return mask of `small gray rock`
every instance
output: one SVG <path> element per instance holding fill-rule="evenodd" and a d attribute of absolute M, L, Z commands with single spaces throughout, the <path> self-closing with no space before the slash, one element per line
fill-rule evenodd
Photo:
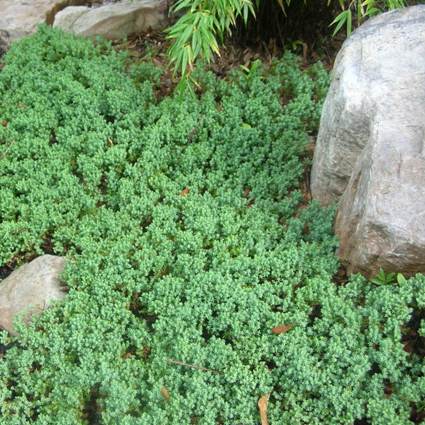
<path fill-rule="evenodd" d="M 64 269 L 66 260 L 62 257 L 49 255 L 44 255 L 20 267 L 9 275 L 7 278 L 0 282 L 0 327 L 10 332 L 11 334 L 16 335 L 16 332 L 13 326 L 13 322 L 18 314 L 23 314 L 24 321 L 28 323 L 33 315 L 39 314 L 50 305 L 52 301 L 64 299 L 65 293 L 59 279 L 60 275 Z"/>

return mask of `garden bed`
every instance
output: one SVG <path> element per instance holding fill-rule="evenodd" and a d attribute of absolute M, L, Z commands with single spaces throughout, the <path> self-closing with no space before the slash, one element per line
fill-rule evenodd
<path fill-rule="evenodd" d="M 5 57 L 0 77 L 0 265 L 3 270 L 47 251 L 69 258 L 64 278 L 69 290 L 65 300 L 46 311 L 15 339 L 3 333 L 3 344 L 10 344 L 0 360 L 0 425 L 51 424 L 63 425 L 98 424 L 259 425 L 258 400 L 267 400 L 267 417 L 270 424 L 419 424 L 425 409 L 424 342 L 425 277 L 419 276 L 399 284 L 379 285 L 355 275 L 347 282 L 333 283 L 340 267 L 335 254 L 337 243 L 332 233 L 333 211 L 305 201 L 301 185 L 308 162 L 307 146 L 316 130 L 329 76 L 319 64 L 301 68 L 299 59 L 288 53 L 265 69 L 260 63 L 231 72 L 223 79 L 201 69 L 194 73 L 199 85 L 196 94 L 162 96 L 160 85 L 162 69 L 151 62 L 130 61 L 124 53 L 113 51 L 107 43 L 97 45 L 43 26 L 36 35 L 15 44 Z"/>

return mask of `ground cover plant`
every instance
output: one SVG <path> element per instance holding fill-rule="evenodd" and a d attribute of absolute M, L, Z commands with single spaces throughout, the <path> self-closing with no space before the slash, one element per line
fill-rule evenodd
<path fill-rule="evenodd" d="M 68 264 L 63 277 L 69 291 L 64 301 L 47 310 L 15 339 L 2 332 L 2 342 L 9 347 L 0 361 L 0 425 L 146 424 L 259 425 L 258 400 L 268 400 L 266 414 L 270 424 L 408 424 L 421 421 L 425 396 L 425 280 L 423 276 L 388 284 L 372 283 L 358 275 L 340 286 L 332 281 L 339 267 L 335 254 L 337 243 L 332 233 L 333 212 L 305 202 L 299 187 L 306 165 L 305 147 L 316 128 L 329 77 L 319 65 L 301 71 L 297 59 L 289 53 L 267 70 L 258 64 L 221 80 L 209 73 L 197 70 L 198 94 L 157 97 L 161 70 L 148 63 L 131 64 L 125 54 L 117 53 L 104 43 L 96 45 L 42 26 L 37 34 L 14 45 L 5 58 L 0 75 L 0 265 L 10 267 L 44 252 L 67 256 Z"/>

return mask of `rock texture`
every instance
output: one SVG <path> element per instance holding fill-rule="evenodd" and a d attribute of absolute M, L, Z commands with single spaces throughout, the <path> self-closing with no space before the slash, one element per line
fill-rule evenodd
<path fill-rule="evenodd" d="M 370 275 L 376 273 L 381 267 L 385 270 L 411 273 L 425 271 L 425 24 L 425 6 L 421 5 L 383 14 L 363 25 L 346 41 L 337 58 L 330 90 L 324 105 L 311 178 L 313 197 L 325 205 L 341 197 L 336 220 L 336 232 L 340 239 L 339 255 L 349 266 L 349 272 L 360 271 Z"/>
<path fill-rule="evenodd" d="M 69 5 L 82 4 L 86 4 L 88 1 L 68 0 L 0 0 L 0 45 L 8 46 L 12 42 L 18 39 L 35 32 L 37 25 L 42 23 L 49 22 L 57 11 Z"/>
<path fill-rule="evenodd" d="M 17 335 L 13 325 L 13 321 L 18 314 L 22 313 L 25 321 L 28 322 L 33 315 L 41 313 L 53 301 L 62 299 L 65 294 L 59 280 L 59 275 L 63 271 L 65 264 L 65 259 L 61 257 L 49 255 L 44 255 L 37 258 L 31 262 L 22 266 L 10 274 L 7 278 L 0 282 L 0 327 L 7 330 L 12 334 Z"/>
<path fill-rule="evenodd" d="M 73 33 L 84 36 L 101 36 L 111 39 L 121 39 L 132 34 L 146 31 L 150 29 L 161 29 L 166 26 L 167 10 L 167 0 L 126 0 L 117 3 L 109 4 L 95 8 L 86 7 L 82 6 L 78 7 L 68 7 L 59 12 L 55 17 L 54 26 Z"/>
<path fill-rule="evenodd" d="M 102 0 L 0 0 L 0 53 L 8 48 L 12 42 L 35 32 L 38 25 L 43 23 L 52 24 L 77 34 L 90 36 L 95 35 L 102 35 L 112 39 L 119 39 L 136 32 L 162 28 L 167 24 L 167 0 L 126 0 L 120 1 Z"/>

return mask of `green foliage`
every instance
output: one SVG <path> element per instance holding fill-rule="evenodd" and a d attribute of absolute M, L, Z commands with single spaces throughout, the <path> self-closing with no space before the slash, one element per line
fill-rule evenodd
<path fill-rule="evenodd" d="M 374 16 L 385 11 L 405 7 L 407 3 L 406 0 L 352 0 L 348 1 L 342 0 L 337 0 L 342 11 L 337 15 L 335 19 L 331 24 L 334 28 L 334 35 L 344 27 L 346 28 L 347 35 L 351 34 L 354 23 L 361 24 L 366 19 Z M 328 4 L 331 4 L 330 0 Z"/>
<path fill-rule="evenodd" d="M 183 15 L 168 30 L 168 36 L 173 42 L 169 50 L 170 61 L 174 64 L 174 70 L 186 78 L 193 69 L 194 62 L 200 57 L 210 63 L 214 53 L 219 55 L 219 44 L 227 33 L 231 33 L 231 29 L 235 26 L 237 18 L 241 17 L 246 24 L 250 15 L 255 16 L 255 11 L 261 0 L 176 0 L 170 10 Z M 330 25 L 334 28 L 334 35 L 345 27 L 348 36 L 352 31 L 353 26 L 361 24 L 364 20 L 385 11 L 406 6 L 406 0 L 327 0 L 327 4 L 331 8 L 341 9 L 339 13 Z M 283 10 L 291 6 L 294 0 L 276 0 Z"/>
<path fill-rule="evenodd" d="M 209 62 L 214 52 L 219 54 L 219 50 L 217 38 L 222 38 L 236 23 L 236 19 L 241 15 L 246 22 L 250 13 L 254 15 L 254 8 L 251 0 L 179 0 L 172 6 L 172 12 L 177 13 L 183 11 L 185 12 L 181 18 L 168 31 L 168 38 L 175 40 L 169 51 L 171 62 L 175 62 L 175 68 L 185 74 L 188 68 L 192 69 L 194 59 L 200 56 Z"/>
<path fill-rule="evenodd" d="M 385 285 L 394 283 L 399 282 L 397 283 L 403 284 L 406 282 L 406 278 L 400 273 L 395 273 L 391 272 L 385 273 L 385 271 L 381 268 L 377 275 L 371 279 L 371 282 L 376 284 L 379 285 Z"/>
<path fill-rule="evenodd" d="M 270 391 L 269 424 L 349 424 L 366 417 L 374 424 L 410 424 L 411 409 L 424 410 L 425 386 L 423 355 L 419 343 L 425 335 L 425 279 L 421 276 L 396 285 L 374 286 L 358 276 L 341 288 L 331 281 L 339 266 L 334 254 L 336 242 L 332 234 L 333 212 L 312 204 L 299 209 L 302 195 L 297 188 L 305 167 L 305 149 L 309 133 L 315 129 L 328 79 L 319 65 L 302 73 L 294 56 L 287 55 L 267 72 L 258 64 L 248 71 L 235 71 L 226 82 L 200 70 L 195 72 L 203 93 L 198 96 L 155 98 L 159 71 L 145 63 L 128 67 L 125 57 L 104 46 L 93 47 L 90 42 L 44 27 L 34 36 L 15 44 L 7 55 L 0 76 L 0 200 L 0 265 L 41 252 L 50 244 L 56 254 L 68 256 L 64 279 L 70 290 L 65 300 L 47 310 L 28 327 L 21 326 L 18 339 L 2 334 L 2 342 L 12 346 L 0 361 L 0 425 L 159 424 L 258 425 L 257 400 Z M 273 327 L 292 324 L 292 330 L 278 335 L 272 332 Z"/>

